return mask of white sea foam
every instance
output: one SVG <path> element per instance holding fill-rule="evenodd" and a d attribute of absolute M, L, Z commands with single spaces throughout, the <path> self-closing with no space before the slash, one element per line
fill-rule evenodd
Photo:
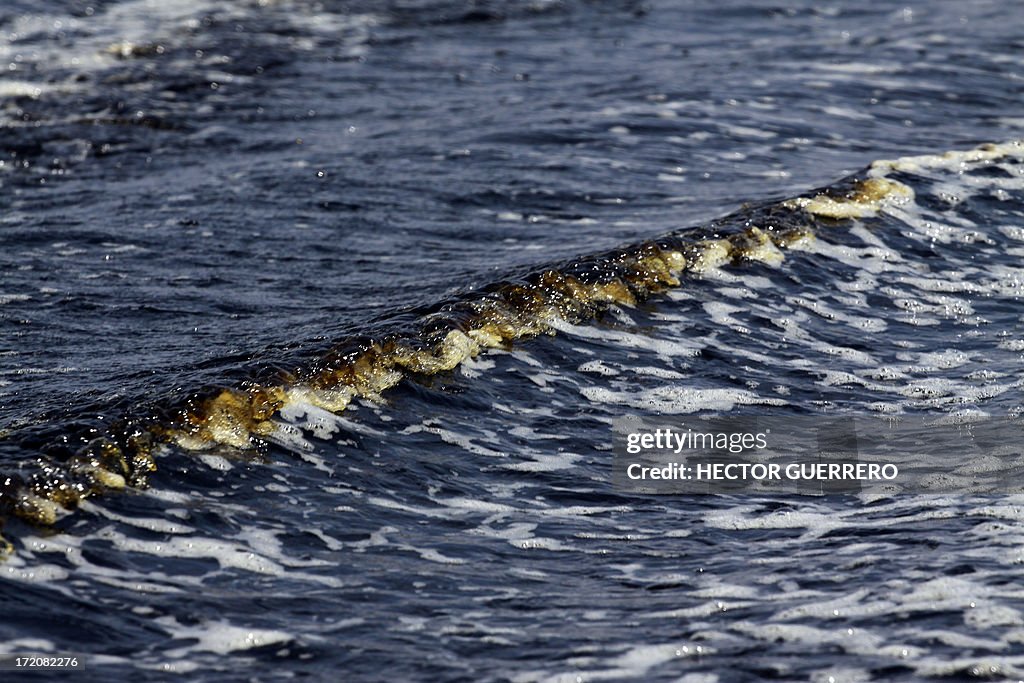
<path fill-rule="evenodd" d="M 703 410 L 714 411 L 727 411 L 738 405 L 770 405 L 779 406 L 787 404 L 782 399 L 759 396 L 747 390 L 714 388 L 701 389 L 685 386 L 661 386 L 641 391 L 616 391 L 602 387 L 584 387 L 579 392 L 587 399 L 596 403 L 618 406 L 641 408 L 660 414 L 685 414 L 698 412 Z"/>

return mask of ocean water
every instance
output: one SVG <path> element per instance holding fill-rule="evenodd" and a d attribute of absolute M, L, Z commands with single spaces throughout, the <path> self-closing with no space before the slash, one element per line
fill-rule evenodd
<path fill-rule="evenodd" d="M 665 420 L 701 415 L 1019 417 L 1024 408 L 1024 67 L 1023 10 L 1010 2 L 602 2 L 9 0 L 0 7 L 0 503 L 5 550 L 0 563 L 0 653 L 78 653 L 88 666 L 75 674 L 0 673 L 2 680 L 273 681 L 939 680 L 1024 678 L 1024 495 L 660 496 L 626 493 L 612 483 L 613 425 L 624 416 Z"/>

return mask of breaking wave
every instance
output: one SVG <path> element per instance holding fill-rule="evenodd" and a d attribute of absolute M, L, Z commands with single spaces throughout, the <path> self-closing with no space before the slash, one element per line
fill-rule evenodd
<path fill-rule="evenodd" d="M 405 379 L 443 374 L 489 349 L 509 349 L 521 341 L 593 320 L 613 306 L 628 307 L 718 270 L 761 264 L 777 267 L 787 258 L 851 258 L 827 247 L 831 234 L 864 224 L 880 233 L 899 232 L 921 243 L 959 239 L 984 240 L 986 236 L 968 228 L 938 227 L 925 217 L 938 203 L 957 208 L 972 194 L 1006 199 L 1024 187 L 1024 143 L 987 144 L 972 150 L 878 161 L 855 175 L 799 196 L 754 204 L 698 227 L 683 229 L 641 243 L 539 267 L 424 308 L 396 312 L 363 331 L 304 358 L 244 368 L 245 381 L 223 382 L 136 402 L 118 414 L 101 408 L 99 420 L 70 413 L 11 428 L 2 438 L 17 451 L 5 457 L 0 484 L 0 515 L 51 526 L 86 498 L 130 487 L 144 487 L 168 449 L 264 455 L 275 446 L 298 452 L 311 449 L 308 438 L 329 438 L 345 426 L 336 418 L 357 397 L 376 400 Z M 876 267 L 873 258 L 853 259 L 860 268 Z M 238 376 L 239 368 L 225 364 L 225 375 Z"/>

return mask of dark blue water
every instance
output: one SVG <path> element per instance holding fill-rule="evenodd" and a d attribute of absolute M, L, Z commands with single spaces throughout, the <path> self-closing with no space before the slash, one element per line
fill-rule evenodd
<path fill-rule="evenodd" d="M 623 273 L 608 252 L 737 212 L 719 227 L 727 234 L 772 220 L 815 236 L 779 251 L 728 260 L 640 301 L 621 301 L 543 319 L 544 328 L 477 349 L 448 370 L 404 371 L 375 392 L 364 382 L 344 410 L 324 410 L 325 395 L 294 394 L 267 419 L 275 431 L 235 444 L 222 432 L 201 444 L 168 438 L 152 450 L 156 468 L 140 484 L 58 507 L 55 524 L 34 525 L 14 509 L 27 488 L 0 488 L 9 552 L 0 564 L 0 652 L 84 654 L 90 668 L 73 680 L 485 680 L 906 680 L 1024 676 L 1024 596 L 1019 592 L 1022 496 L 851 496 L 831 499 L 625 495 L 611 484 L 612 424 L 624 415 L 667 418 L 697 413 L 1018 415 L 1022 412 L 1024 203 L 1022 80 L 1021 11 L 1007 3 L 523 2 L 125 2 L 6 2 L 0 17 L 0 473 L 26 481 L 108 438 L 126 438 L 125 416 L 179 426 L 191 399 L 252 386 L 303 389 L 344 350 L 416 324 L 446 301 L 469 302 L 549 268 L 609 282 Z M 847 175 L 891 180 L 896 191 L 836 221 L 815 205 L 777 203 L 830 187 L 841 197 Z M 524 330 L 539 314 L 520 298 L 505 307 Z M 944 157 L 991 142 L 1007 145 Z"/>

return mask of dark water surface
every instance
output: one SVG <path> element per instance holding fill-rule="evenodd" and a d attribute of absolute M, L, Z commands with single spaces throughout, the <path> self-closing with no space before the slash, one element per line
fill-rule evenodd
<path fill-rule="evenodd" d="M 0 453 L 0 505 L 12 551 L 0 564 L 0 653 L 87 653 L 90 669 L 67 680 L 532 680 L 845 681 L 1024 676 L 1024 496 L 688 497 L 625 495 L 611 485 L 611 424 L 623 415 L 679 416 L 697 413 L 1019 415 L 1024 409 L 1024 149 L 1024 11 L 1012 2 L 575 2 L 7 1 L 0 10 Z M 58 495 L 38 475 L 59 470 L 87 450 L 114 443 L 129 455 L 127 426 L 157 435 L 147 488 L 130 487 L 55 507 L 56 524 L 30 525 L 24 502 Z M 660 237 L 660 264 L 692 242 L 707 256 L 712 232 L 732 239 L 732 258 L 700 268 L 688 261 L 675 286 L 635 256 Z M 196 398 L 259 386 L 280 399 L 256 427 L 242 429 Z M 442 360 L 402 359 L 344 375 L 345 350 L 378 344 L 386 331 Z M 537 273 L 568 273 L 590 293 L 567 295 Z M 770 234 L 766 249 L 739 248 L 752 225 Z M 887 189 L 877 197 L 859 196 L 851 176 Z M 486 337 L 499 295 L 504 334 Z"/>

